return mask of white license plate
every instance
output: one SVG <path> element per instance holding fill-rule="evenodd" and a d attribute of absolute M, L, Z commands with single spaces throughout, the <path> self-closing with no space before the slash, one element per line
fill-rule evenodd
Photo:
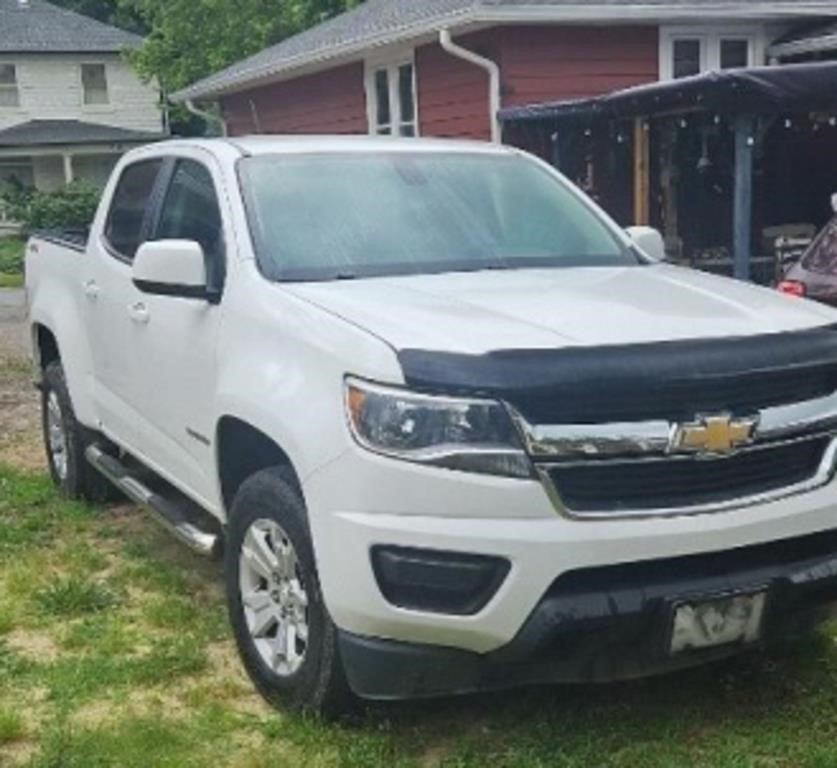
<path fill-rule="evenodd" d="M 739 595 L 681 604 L 675 609 L 670 651 L 673 655 L 689 650 L 715 647 L 735 643 L 755 643 L 760 637 L 766 599 L 766 592 Z"/>

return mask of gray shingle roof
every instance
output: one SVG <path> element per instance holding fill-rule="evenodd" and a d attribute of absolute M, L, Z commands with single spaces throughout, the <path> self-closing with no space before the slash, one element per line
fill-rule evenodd
<path fill-rule="evenodd" d="M 795 30 L 776 41 L 771 47 L 771 53 L 778 55 L 791 55 L 804 51 L 824 51 L 837 49 L 837 22 L 831 22 L 827 24 L 807 25 L 800 29 Z"/>
<path fill-rule="evenodd" d="M 514 19 L 515 14 L 553 11 L 557 20 L 563 14 L 576 20 L 600 20 L 604 11 L 621 12 L 628 18 L 651 18 L 669 11 L 692 12 L 697 19 L 712 11 L 729 12 L 766 9 L 765 17 L 780 13 L 792 16 L 797 4 L 792 0 L 368 0 L 360 6 L 286 40 L 173 94 L 174 101 L 207 98 L 247 87 L 262 78 L 272 77 L 297 67 L 331 59 L 359 48 L 370 47 L 397 39 L 406 39 L 446 26 L 453 28 L 462 24 Z M 809 14 L 821 10 L 821 15 L 837 15 L 837 2 L 833 0 L 804 0 Z"/>
<path fill-rule="evenodd" d="M 0 130 L 0 149 L 14 147 L 96 144 L 148 143 L 166 138 L 163 134 L 128 130 L 123 128 L 105 125 L 88 123 L 75 120 L 33 120 Z"/>
<path fill-rule="evenodd" d="M 0 0 L 0 53 L 21 52 L 65 53 L 74 52 L 119 52 L 126 48 L 138 46 L 142 41 L 140 37 L 82 15 L 55 6 L 41 0 L 29 0 L 25 3 L 18 0 Z"/>

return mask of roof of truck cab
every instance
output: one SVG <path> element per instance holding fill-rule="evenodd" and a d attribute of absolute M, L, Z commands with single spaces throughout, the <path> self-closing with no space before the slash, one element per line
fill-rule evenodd
<path fill-rule="evenodd" d="M 403 152 L 447 152 L 510 153 L 514 150 L 485 142 L 464 140 L 421 138 L 405 138 L 362 136 L 281 136 L 259 135 L 241 137 L 223 140 L 234 145 L 243 153 L 249 155 L 326 153 L 339 152 L 367 152 L 380 153 Z"/>

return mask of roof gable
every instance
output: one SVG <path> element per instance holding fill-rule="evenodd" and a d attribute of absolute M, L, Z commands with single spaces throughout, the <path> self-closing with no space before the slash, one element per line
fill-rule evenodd
<path fill-rule="evenodd" d="M 332 60 L 342 55 L 359 54 L 366 48 L 412 38 L 446 27 L 454 28 L 469 24 L 532 21 L 585 21 L 658 19 L 662 17 L 704 19 L 710 14 L 735 18 L 809 16 L 813 14 L 834 15 L 834 0 L 423 0 L 368 0 L 361 5 L 212 75 L 173 95 L 174 100 L 207 98 L 253 86 L 259 80 L 275 77 L 299 67 Z"/>
<path fill-rule="evenodd" d="M 0 0 L 0 52 L 7 53 L 31 52 L 38 53 L 119 52 L 126 48 L 138 46 L 143 40 L 138 36 L 90 18 L 39 0 Z"/>

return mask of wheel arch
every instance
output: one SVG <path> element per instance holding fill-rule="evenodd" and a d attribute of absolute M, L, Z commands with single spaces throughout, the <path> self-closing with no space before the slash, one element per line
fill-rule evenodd
<path fill-rule="evenodd" d="M 47 326 L 39 322 L 35 322 L 32 326 L 31 330 L 34 358 L 38 371 L 42 371 L 51 363 L 62 359 L 57 338 L 53 331 Z"/>
<path fill-rule="evenodd" d="M 219 419 L 216 428 L 216 444 L 219 487 L 224 509 L 229 513 L 238 490 L 245 480 L 261 470 L 276 466 L 284 468 L 300 493 L 302 495 L 302 486 L 299 475 L 289 454 L 278 442 L 247 421 L 231 415 L 225 415 Z"/>

